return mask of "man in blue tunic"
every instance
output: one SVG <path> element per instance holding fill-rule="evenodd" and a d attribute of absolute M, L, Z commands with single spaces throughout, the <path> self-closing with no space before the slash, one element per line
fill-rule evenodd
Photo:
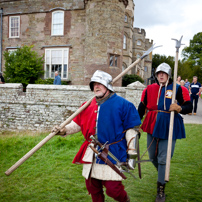
<path fill-rule="evenodd" d="M 165 174 L 167 151 L 168 140 L 170 117 L 170 111 L 175 111 L 174 122 L 173 136 L 172 147 L 172 154 L 173 156 L 176 140 L 178 139 L 185 138 L 185 131 L 183 121 L 183 119 L 179 113 L 183 114 L 187 114 L 192 110 L 192 106 L 189 95 L 188 90 L 184 88 L 177 84 L 176 89 L 176 95 L 173 95 L 173 83 L 171 77 L 171 68 L 167 63 L 162 63 L 157 67 L 156 72 L 157 83 L 151 84 L 153 85 L 148 85 L 146 89 L 144 89 L 142 96 L 141 101 L 139 105 L 138 110 L 141 119 L 147 110 L 145 118 L 141 127 L 144 132 L 147 132 L 147 145 L 149 154 L 149 158 L 152 159 L 152 163 L 156 168 L 158 173 L 157 190 L 156 202 L 165 202 L 165 195 L 164 191 L 165 187 Z M 176 96 L 178 103 L 171 104 L 172 96 Z"/>
<path fill-rule="evenodd" d="M 111 84 L 113 78 L 108 73 L 98 70 L 93 75 L 90 82 L 90 89 L 94 92 L 95 96 L 90 105 L 74 118 L 70 124 L 66 125 L 64 129 L 60 130 L 59 135 L 69 135 L 81 131 L 84 136 L 85 140 L 73 161 L 73 163 L 79 164 L 83 164 L 83 170 L 82 174 L 85 178 L 87 189 L 92 198 L 92 202 L 104 202 L 105 197 L 103 191 L 103 185 L 106 189 L 106 194 L 115 200 L 121 202 L 129 202 L 130 200 L 128 195 L 122 183 L 123 178 L 118 174 L 109 166 L 97 156 L 95 156 L 91 147 L 94 143 L 91 143 L 91 136 L 94 135 L 102 145 L 106 143 L 107 148 L 109 145 L 109 150 L 120 162 L 124 162 L 128 161 L 129 168 L 134 170 L 135 162 L 134 160 L 137 156 L 137 151 L 135 147 L 136 140 L 138 139 L 138 132 L 136 128 L 141 124 L 141 121 L 138 113 L 134 105 L 130 102 L 116 94 Z M 115 165 L 116 161 L 108 156 L 106 157 Z"/>

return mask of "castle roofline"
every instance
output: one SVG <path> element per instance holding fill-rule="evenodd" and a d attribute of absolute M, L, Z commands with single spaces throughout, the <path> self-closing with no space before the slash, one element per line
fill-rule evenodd
<path fill-rule="evenodd" d="M 126 6 L 124 7 L 127 7 L 129 2 L 127 1 L 129 0 L 119 0 L 119 2 L 124 2 L 122 3 Z M 91 1 L 89 0 L 84 0 L 85 5 L 88 1 Z"/>

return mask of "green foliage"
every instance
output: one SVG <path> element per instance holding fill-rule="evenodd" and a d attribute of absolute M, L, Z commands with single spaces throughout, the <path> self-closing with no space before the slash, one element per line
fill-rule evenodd
<path fill-rule="evenodd" d="M 0 197 L 0 202 L 28 202 L 59 202 L 68 201 L 77 202 L 75 201 L 87 202 L 91 201 L 91 197 L 89 196 L 85 186 L 85 181 L 82 175 L 82 166 L 72 164 L 73 159 L 83 142 L 83 137 L 81 133 L 74 134 L 63 138 L 57 135 L 51 139 L 9 176 L 5 176 L 4 172 L 8 169 L 49 134 L 38 134 L 30 135 L 26 134 L 22 135 L 13 133 L 4 132 L 0 137 Z M 202 125 L 190 124 L 186 124 L 185 127 L 187 138 L 177 141 L 174 155 L 171 161 L 170 176 L 165 190 L 166 196 L 166 201 L 173 202 L 180 201 L 192 202 L 201 201 L 202 162 L 201 141 L 201 129 Z M 156 190 L 157 172 L 152 163 L 141 163 L 142 173 L 142 179 L 138 179 L 138 172 L 137 165 L 133 173 L 136 175 L 137 179 L 132 178 L 129 174 L 125 173 L 127 178 L 123 183 L 128 194 L 129 194 L 131 201 L 138 202 L 136 201 L 150 202 L 155 200 L 156 194 Z M 140 140 L 140 157 L 146 149 L 146 133 L 142 133 Z M 112 199 L 106 195 L 106 202 L 112 202 Z M 148 159 L 148 153 L 146 153 L 143 159 Z"/>
<path fill-rule="evenodd" d="M 202 83 L 202 67 L 200 66 L 195 66 L 193 70 L 193 76 L 197 76 L 198 78 L 198 82 Z"/>
<path fill-rule="evenodd" d="M 38 56 L 37 52 L 30 50 L 34 47 L 32 46 L 24 46 L 20 48 L 19 48 L 14 52 L 11 53 L 6 51 L 4 52 L 5 64 L 5 69 L 4 73 L 5 79 L 7 83 L 22 83 L 24 87 L 25 86 L 29 84 L 34 84 L 37 79 L 44 73 L 43 68 L 44 61 L 43 58 Z"/>
<path fill-rule="evenodd" d="M 49 78 L 47 79 L 42 79 L 40 78 L 36 80 L 35 83 L 36 84 L 53 84 L 54 79 Z M 61 81 L 61 85 L 68 85 L 68 81 Z"/>
<path fill-rule="evenodd" d="M 42 79 L 40 78 L 36 80 L 35 83 L 36 84 L 53 84 L 54 79 L 49 78 L 47 79 Z"/>
<path fill-rule="evenodd" d="M 189 46 L 184 48 L 182 52 L 182 53 L 186 60 L 189 60 L 195 63 L 194 64 L 194 65 L 198 66 L 196 65 L 202 66 L 202 32 L 198 32 L 200 33 L 195 34 L 192 40 L 190 40 L 190 44 Z"/>
<path fill-rule="evenodd" d="M 179 61 L 178 64 L 178 75 L 180 75 L 182 79 L 183 80 L 188 79 L 189 82 L 191 82 L 193 78 L 193 73 L 194 75 L 192 67 L 192 63 L 188 61 Z"/>
<path fill-rule="evenodd" d="M 190 81 L 192 81 L 193 76 L 197 76 L 200 83 L 202 83 L 202 32 L 198 32 L 200 33 L 195 34 L 192 40 L 190 40 L 190 44 L 189 46 L 184 48 L 182 52 L 182 54 L 184 57 L 183 61 L 184 63 L 188 63 L 190 67 L 191 71 L 189 71 L 190 75 Z"/>
<path fill-rule="evenodd" d="M 172 69 L 173 72 L 174 68 L 175 61 L 174 57 L 170 56 L 166 57 L 165 55 L 154 54 L 156 55 L 153 55 L 152 60 L 152 68 L 155 69 L 162 63 L 164 62 L 168 64 L 169 64 Z"/>
<path fill-rule="evenodd" d="M 137 75 L 133 75 L 135 74 L 129 75 L 127 74 L 123 77 L 122 82 L 122 86 L 124 87 L 130 84 L 131 83 L 135 82 L 136 81 L 141 81 L 139 82 L 144 83 L 144 80 L 140 77 Z"/>

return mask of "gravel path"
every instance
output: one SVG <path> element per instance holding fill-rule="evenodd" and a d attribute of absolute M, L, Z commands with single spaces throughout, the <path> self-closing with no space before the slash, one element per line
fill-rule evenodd
<path fill-rule="evenodd" d="M 185 119 L 184 120 L 185 125 L 186 123 L 197 124 L 202 124 L 202 99 L 200 98 L 199 97 L 197 109 L 197 113 L 195 116 L 194 114 L 190 115 L 186 114 L 188 115 L 183 115 L 181 116 Z"/>

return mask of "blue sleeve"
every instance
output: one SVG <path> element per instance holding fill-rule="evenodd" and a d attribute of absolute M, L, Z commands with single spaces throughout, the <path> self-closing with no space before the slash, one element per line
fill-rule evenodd
<path fill-rule="evenodd" d="M 139 126 L 141 124 L 141 120 L 138 112 L 136 108 L 132 103 L 128 102 L 127 101 L 124 105 L 124 111 L 123 115 L 124 113 L 123 121 L 124 119 L 123 125 L 124 123 L 124 129 L 127 130 L 127 129 L 132 128 L 136 126 Z"/>

